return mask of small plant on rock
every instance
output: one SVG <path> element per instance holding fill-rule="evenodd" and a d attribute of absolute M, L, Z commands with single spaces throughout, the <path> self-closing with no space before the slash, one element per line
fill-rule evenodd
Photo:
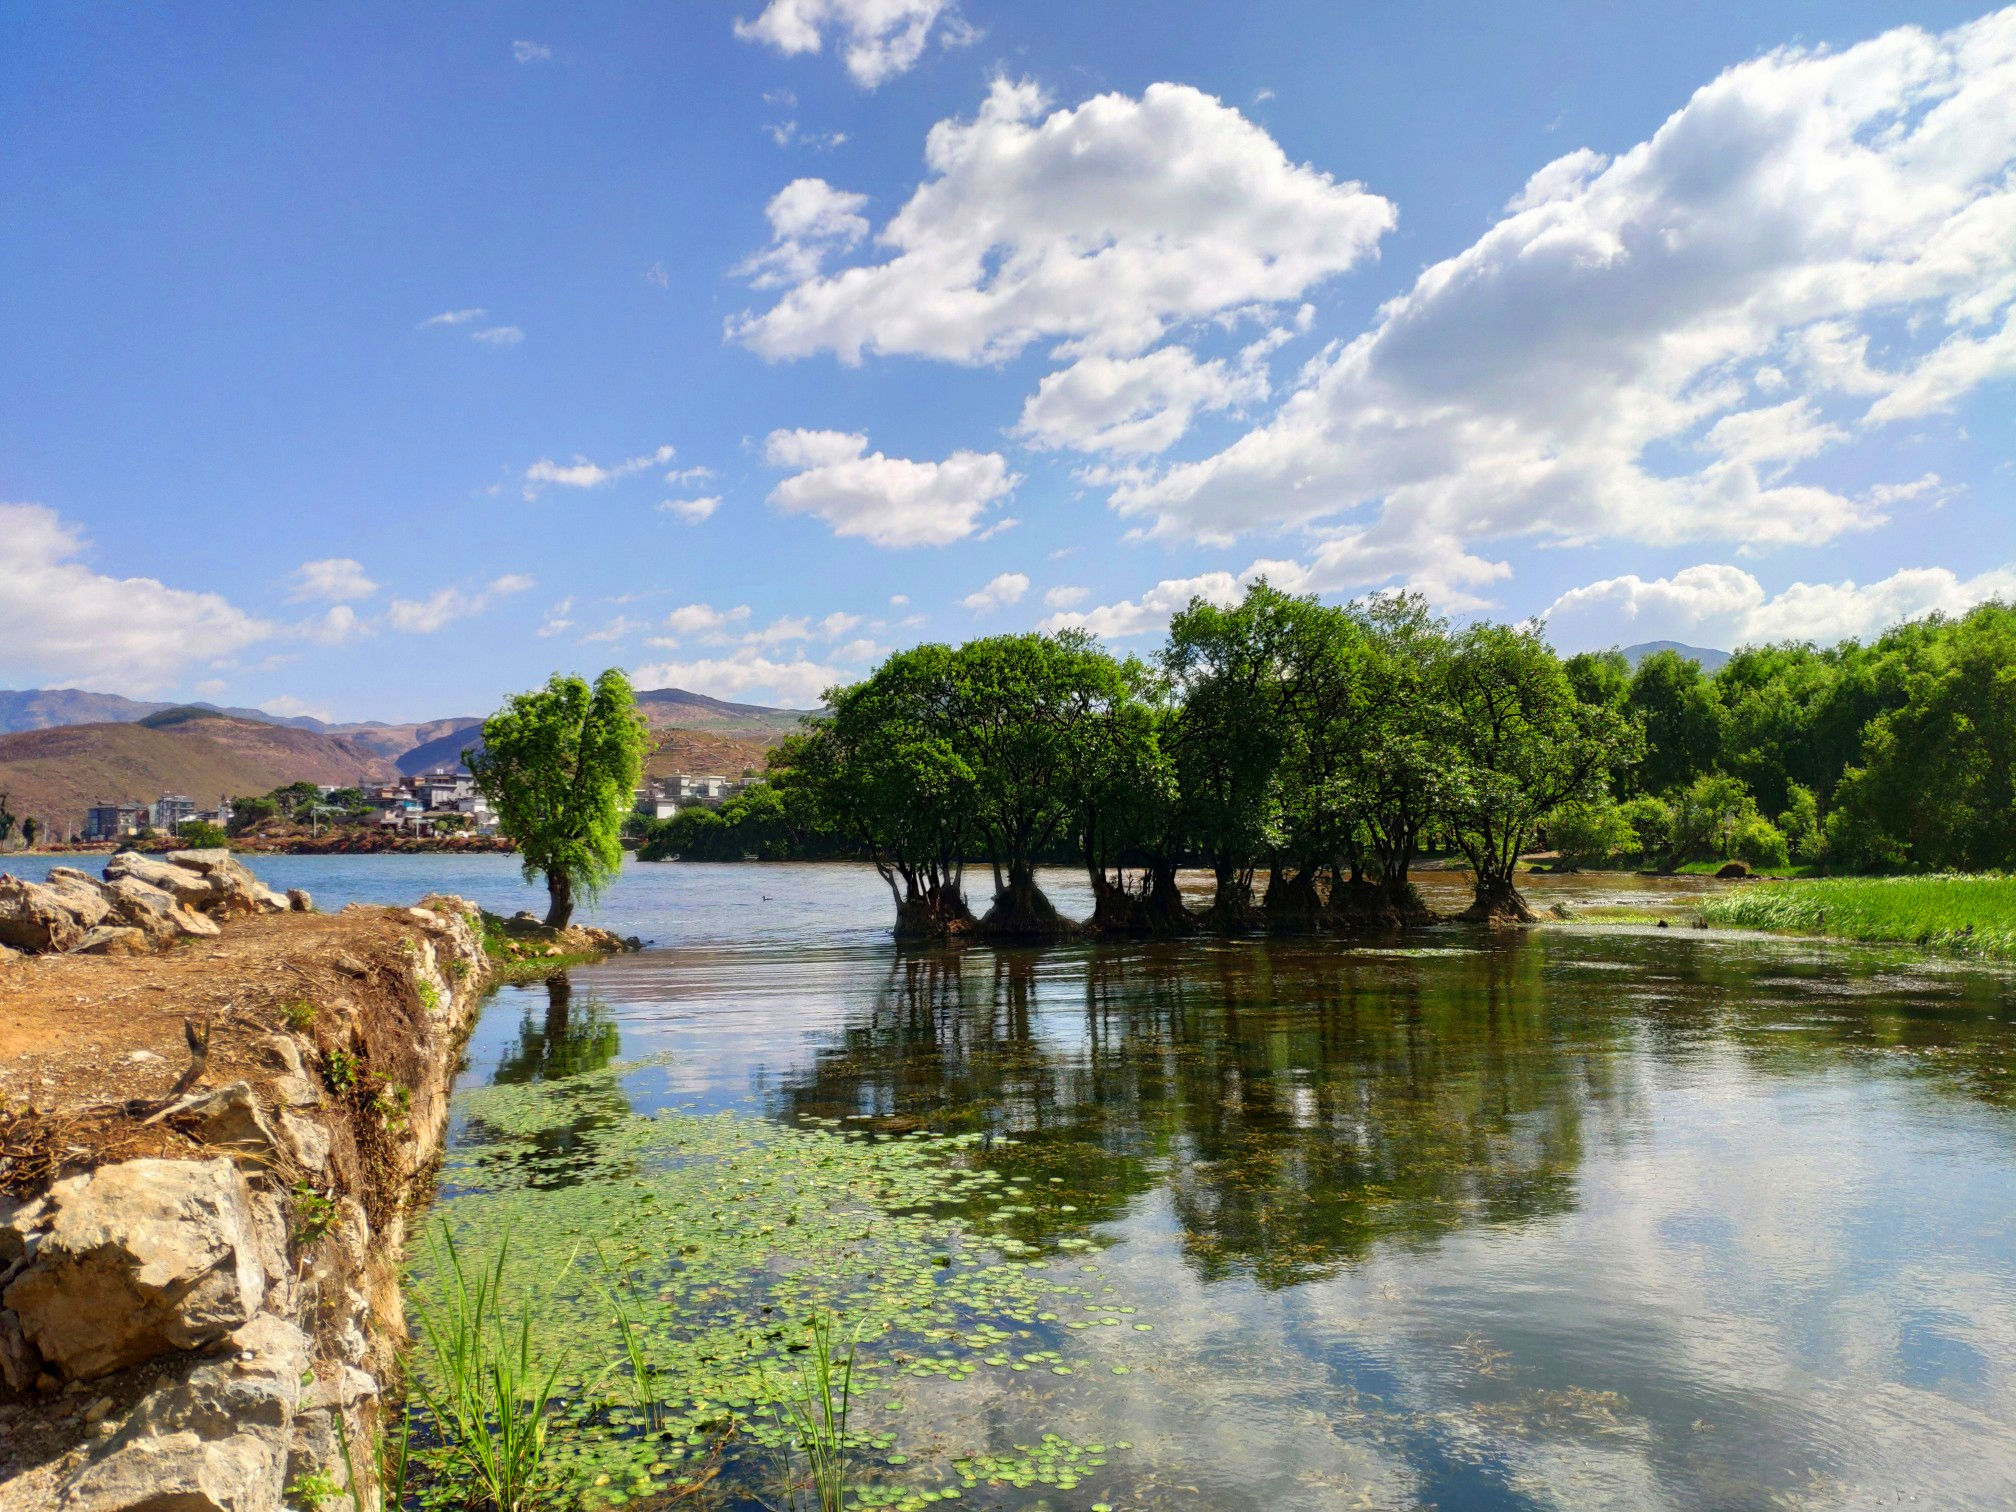
<path fill-rule="evenodd" d="M 358 1083 L 359 1071 L 358 1057 L 346 1050 L 339 1048 L 328 1051 L 325 1064 L 326 1079 L 333 1091 L 346 1092 L 354 1089 Z"/>
<path fill-rule="evenodd" d="M 292 1193 L 293 1231 L 297 1243 L 306 1246 L 316 1243 L 333 1229 L 338 1213 L 333 1198 L 318 1191 L 306 1182 L 297 1183 Z"/>
<path fill-rule="evenodd" d="M 293 1000 L 281 1006 L 281 1015 L 287 1027 L 297 1032 L 304 1032 L 312 1026 L 316 1015 L 316 1008 L 313 1002 L 305 998 Z"/>

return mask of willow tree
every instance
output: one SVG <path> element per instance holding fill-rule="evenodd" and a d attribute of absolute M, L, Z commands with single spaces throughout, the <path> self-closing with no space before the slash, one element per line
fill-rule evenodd
<path fill-rule="evenodd" d="M 924 645 L 890 656 L 867 680 L 825 693 L 829 713 L 807 720 L 805 730 L 784 740 L 769 758 L 771 780 L 782 796 L 786 813 L 807 829 L 833 831 L 866 852 L 889 889 L 897 911 L 895 934 L 900 939 L 925 939 L 969 932 L 975 923 L 963 893 L 963 863 L 974 838 L 971 767 L 951 739 L 944 706 L 952 675 L 952 650 L 942 645 Z"/>
<path fill-rule="evenodd" d="M 496 809 L 501 831 L 516 842 L 526 880 L 543 875 L 549 894 L 548 928 L 566 928 L 578 900 L 594 897 L 621 868 L 621 826 L 631 810 L 649 739 L 627 676 L 619 669 L 608 669 L 591 686 L 580 677 L 554 674 L 544 688 L 516 695 L 483 723 L 481 746 L 462 753 L 478 787 Z"/>
<path fill-rule="evenodd" d="M 1601 795 L 1610 767 L 1636 754 L 1640 733 L 1619 711 L 1583 703 L 1536 623 L 1517 628 L 1482 622 L 1464 631 L 1453 643 L 1444 676 L 1449 767 L 1443 812 L 1474 871 L 1475 897 L 1467 917 L 1482 921 L 1526 921 L 1534 917 L 1514 884 L 1516 865 L 1543 818 L 1562 803 Z"/>

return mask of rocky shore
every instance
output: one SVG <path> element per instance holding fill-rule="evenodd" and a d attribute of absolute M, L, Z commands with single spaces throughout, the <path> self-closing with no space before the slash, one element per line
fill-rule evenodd
<path fill-rule="evenodd" d="M 158 861 L 136 857 L 100 882 L 80 874 L 41 885 L 0 878 L 0 907 L 16 942 L 41 930 L 39 953 L 0 960 L 0 1512 L 274 1511 L 348 1485 L 351 1462 L 367 1506 L 376 1504 L 371 1451 L 405 1337 L 397 1269 L 440 1151 L 454 1070 L 493 966 L 557 950 L 570 960 L 624 945 L 597 930 L 552 936 L 484 917 L 462 899 L 434 895 L 413 908 L 354 907 L 326 916 L 268 894 L 240 864 L 195 852 Z M 104 928 L 141 933 L 132 956 L 83 943 Z M 180 909 L 155 931 L 136 921 Z"/>

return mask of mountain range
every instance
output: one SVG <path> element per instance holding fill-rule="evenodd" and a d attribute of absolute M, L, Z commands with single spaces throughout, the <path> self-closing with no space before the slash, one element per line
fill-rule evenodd
<path fill-rule="evenodd" d="M 442 766 L 459 766 L 462 752 L 480 740 L 481 719 L 472 715 L 398 724 L 374 721 L 347 724 L 204 704 L 153 703 L 75 689 L 0 691 L 0 792 L 15 815 L 34 815 L 53 828 L 81 826 L 86 807 L 104 801 L 150 800 L 164 793 L 182 793 L 208 809 L 221 797 L 260 793 L 297 780 L 343 785 L 380 782 Z M 637 703 L 654 737 L 646 769 L 652 776 L 678 772 L 715 772 L 731 775 L 762 766 L 767 750 L 795 727 L 806 712 L 722 701 L 679 688 L 640 691 Z"/>
<path fill-rule="evenodd" d="M 1705 674 L 1713 675 L 1731 659 L 1731 653 L 1717 649 L 1697 647 L 1671 640 L 1656 640 L 1619 648 L 1622 654 L 1633 668 L 1648 656 L 1664 651 L 1674 651 L 1683 658 L 1697 661 Z"/>

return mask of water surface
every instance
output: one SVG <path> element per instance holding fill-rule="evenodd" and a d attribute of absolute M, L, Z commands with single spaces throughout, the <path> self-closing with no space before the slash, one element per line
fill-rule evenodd
<path fill-rule="evenodd" d="M 1132 1445 L 1077 1485 L 968 1489 L 968 1506 L 1197 1509 L 1984 1506 L 2016 1504 L 2016 979 L 2008 971 L 1890 952 L 1694 931 L 1557 926 L 1499 936 L 1447 925 L 1374 947 L 1280 940 L 1018 950 L 895 951 L 880 882 L 860 867 L 633 867 L 596 909 L 597 920 L 660 942 L 651 950 L 494 997 L 471 1042 L 466 1083 L 551 1081 L 645 1060 L 619 1083 L 630 1110 L 713 1111 L 882 1138 L 919 1130 L 990 1135 L 977 1160 L 1030 1194 L 1003 1230 L 1152 1321 L 1152 1330 L 1095 1327 L 1067 1339 L 1095 1368 L 1069 1377 L 987 1370 L 917 1388 L 903 1427 L 913 1470 L 943 1455 L 1061 1436 Z M 269 881 L 312 888 L 324 905 L 445 888 L 505 909 L 537 903 L 506 858 L 261 858 Z M 1684 921 L 1694 882 L 1563 878 L 1537 897 L 1624 901 Z M 753 1490 L 730 1470 L 713 1492 L 727 1505 Z M 1060 905 L 1083 909 L 1083 890 L 1057 877 Z"/>

